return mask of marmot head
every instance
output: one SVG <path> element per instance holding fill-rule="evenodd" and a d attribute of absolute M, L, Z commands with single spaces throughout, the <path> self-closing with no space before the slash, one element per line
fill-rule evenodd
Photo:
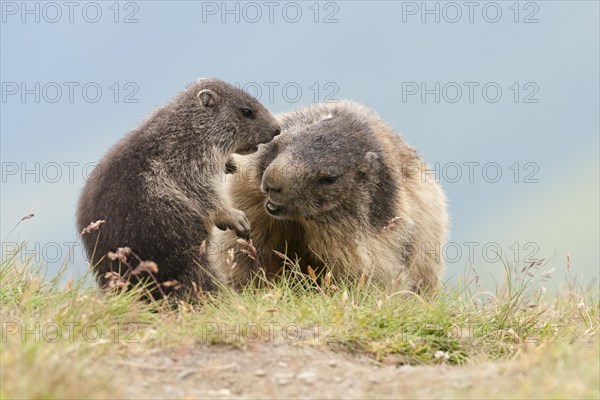
<path fill-rule="evenodd" d="M 206 131 L 219 149 L 223 149 L 226 153 L 249 154 L 257 151 L 259 144 L 270 142 L 273 138 L 281 132 L 281 127 L 277 120 L 257 99 L 240 89 L 223 81 L 214 79 L 202 79 L 193 84 L 189 93 L 190 98 L 200 110 L 199 114 L 194 113 L 195 117 L 194 125 L 199 129 Z"/>
<path fill-rule="evenodd" d="M 369 125 L 353 115 L 337 114 L 334 109 L 333 115 L 328 115 L 316 123 L 296 129 L 292 128 L 264 148 L 259 155 L 259 173 L 262 172 L 261 191 L 266 194 L 265 206 L 266 212 L 276 218 L 300 220 L 304 219 L 317 220 L 340 217 L 346 220 L 356 218 L 378 226 L 386 223 L 393 217 L 396 192 L 396 186 L 388 168 L 384 163 L 381 149 Z"/>

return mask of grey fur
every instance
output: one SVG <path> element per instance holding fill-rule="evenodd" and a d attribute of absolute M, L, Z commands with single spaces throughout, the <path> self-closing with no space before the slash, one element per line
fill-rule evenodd
<path fill-rule="evenodd" d="M 97 219 L 107 221 L 101 227 L 96 246 L 97 232 L 83 234 L 82 239 L 89 258 L 93 264 L 110 251 L 127 245 L 140 259 L 157 262 L 159 270 L 156 276 L 158 283 L 177 279 L 184 287 L 183 293 L 191 290 L 194 285 L 200 290 L 214 290 L 220 275 L 199 252 L 202 242 L 209 239 L 213 227 L 234 229 L 239 236 L 248 237 L 250 225 L 243 212 L 232 207 L 221 193 L 222 180 L 226 171 L 233 172 L 228 162 L 233 153 L 248 154 L 257 150 L 259 144 L 271 141 L 280 131 L 280 125 L 276 118 L 253 97 L 223 81 L 203 78 L 189 86 L 171 101 L 157 110 L 110 149 L 100 162 L 86 183 L 80 198 L 77 213 L 77 224 L 80 231 Z M 105 257 L 95 268 L 99 285 L 106 285 L 105 273 L 115 271 L 120 267 Z M 133 257 L 129 261 L 135 266 L 137 258 Z M 243 115 L 249 111 L 253 112 L 251 116 Z"/>
<path fill-rule="evenodd" d="M 299 109 L 281 116 L 283 134 L 251 156 L 238 158 L 240 171 L 229 180 L 228 189 L 234 205 L 245 212 L 254 228 L 251 237 L 258 254 L 258 262 L 246 257 L 230 233 L 224 231 L 215 237 L 216 250 L 211 257 L 235 287 L 244 286 L 260 266 L 270 276 L 276 276 L 282 267 L 282 260 L 272 250 L 284 253 L 293 260 L 298 257 L 303 271 L 309 266 L 321 274 L 327 269 L 335 276 L 348 276 L 357 280 L 364 274 L 380 282 L 404 281 L 411 290 L 428 290 L 436 287 L 443 268 L 439 250 L 445 241 L 448 223 L 445 197 L 440 187 L 431 176 L 423 180 L 425 165 L 415 150 L 404 142 L 375 112 L 357 103 L 344 101 L 334 104 L 319 104 Z M 225 252 L 229 248 L 235 248 L 233 270 Z"/>

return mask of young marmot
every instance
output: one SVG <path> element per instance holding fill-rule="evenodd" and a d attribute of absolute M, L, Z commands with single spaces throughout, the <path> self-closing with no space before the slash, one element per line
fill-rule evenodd
<path fill-rule="evenodd" d="M 213 259 L 234 287 L 244 286 L 261 267 L 268 276 L 278 275 L 284 260 L 275 252 L 284 253 L 292 260 L 298 259 L 304 271 L 309 266 L 318 273 L 329 271 L 334 275 L 359 279 L 363 274 L 380 282 L 389 283 L 395 280 L 406 282 L 410 290 L 428 290 L 436 287 L 443 269 L 440 251 L 446 236 L 448 221 L 445 198 L 442 190 L 430 173 L 425 174 L 426 166 L 417 153 L 373 111 L 357 103 L 345 101 L 333 104 L 318 104 L 281 115 L 283 134 L 252 156 L 238 158 L 240 172 L 229 179 L 228 188 L 234 205 L 245 212 L 254 228 L 250 236 L 257 253 L 251 257 L 228 231 L 215 236 Z M 226 251 L 234 247 L 234 258 Z"/>
<path fill-rule="evenodd" d="M 234 229 L 238 236 L 248 237 L 250 225 L 243 212 L 230 206 L 221 194 L 222 176 L 230 166 L 226 165 L 232 153 L 247 154 L 255 152 L 259 144 L 268 142 L 280 133 L 280 125 L 274 116 L 253 97 L 222 80 L 202 79 L 189 86 L 166 105 L 155 111 L 143 122 L 109 150 L 99 163 L 86 183 L 80 198 L 77 213 L 77 224 L 80 232 L 93 221 L 105 220 L 97 234 L 91 233 L 83 234 L 83 243 L 100 285 L 107 284 L 107 272 L 113 271 L 125 274 L 142 260 L 153 261 L 159 267 L 155 277 L 158 283 L 176 280 L 184 287 L 182 291 L 215 289 L 219 274 L 200 253 L 202 242 L 208 240 L 213 227 Z M 106 257 L 108 252 L 115 252 L 118 247 L 128 247 L 132 250 L 124 266 Z M 131 280 L 149 277 L 144 274 L 134 276 L 130 274 Z"/>

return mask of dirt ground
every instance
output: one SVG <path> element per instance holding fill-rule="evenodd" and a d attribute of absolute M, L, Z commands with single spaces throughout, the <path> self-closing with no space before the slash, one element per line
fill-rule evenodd
<path fill-rule="evenodd" d="M 223 345 L 200 345 L 183 347 L 119 361 L 109 361 L 114 370 L 115 382 L 122 390 L 123 397 L 132 398 L 367 398 L 433 398 L 470 396 L 474 393 L 493 394 L 484 389 L 490 387 L 509 389 L 517 385 L 523 374 L 518 368 L 510 368 L 510 362 L 460 366 L 439 365 L 427 366 L 385 365 L 363 356 L 356 356 L 343 352 L 335 352 L 325 348 L 304 345 L 296 346 L 285 343 L 260 343 L 250 345 L 242 349 Z"/>

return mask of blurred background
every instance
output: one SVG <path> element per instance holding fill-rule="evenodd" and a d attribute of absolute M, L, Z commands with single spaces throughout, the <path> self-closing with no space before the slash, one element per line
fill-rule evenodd
<path fill-rule="evenodd" d="M 71 276 L 83 275 L 87 269 L 74 220 L 77 199 L 86 178 L 105 151 L 153 110 L 199 77 L 219 77 L 251 92 L 275 114 L 315 102 L 349 98 L 371 106 L 415 147 L 435 171 L 448 196 L 453 225 L 449 244 L 438 250 L 446 260 L 446 278 L 451 281 L 472 266 L 483 276 L 501 276 L 504 261 L 519 266 L 544 257 L 562 279 L 569 256 L 571 273 L 582 274 L 587 284 L 599 284 L 599 2 L 587 1 L 487 2 L 396 2 L 381 1 L 289 2 L 223 2 L 163 1 L 106 2 L 3 2 L 2 6 L 1 45 L 1 217 L 2 259 L 8 257 L 20 243 L 26 243 L 18 257 L 47 265 L 52 273 L 66 260 Z M 35 207 L 35 216 L 13 227 Z"/>

